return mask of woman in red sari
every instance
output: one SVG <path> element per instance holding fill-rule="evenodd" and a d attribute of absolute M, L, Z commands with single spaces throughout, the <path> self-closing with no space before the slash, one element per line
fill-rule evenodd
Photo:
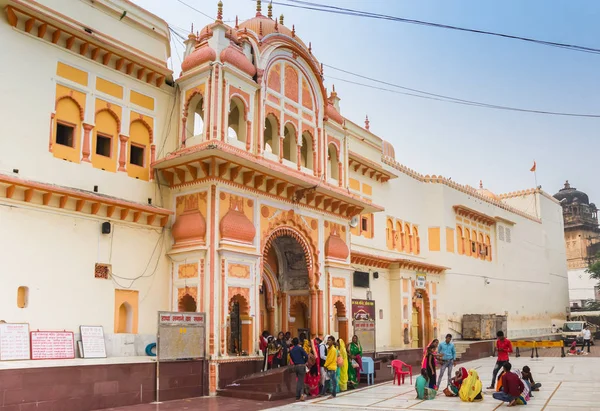
<path fill-rule="evenodd" d="M 319 395 L 320 373 L 320 361 L 318 347 L 314 339 L 310 341 L 310 347 L 311 351 L 309 354 L 309 361 L 307 364 L 309 371 L 305 377 L 305 384 L 307 389 L 310 396 L 316 397 Z"/>

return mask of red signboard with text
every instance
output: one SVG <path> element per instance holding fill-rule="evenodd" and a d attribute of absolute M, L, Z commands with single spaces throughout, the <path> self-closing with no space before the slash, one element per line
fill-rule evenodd
<path fill-rule="evenodd" d="M 31 359 L 35 360 L 46 359 L 71 359 L 75 358 L 74 338 L 74 333 L 65 331 L 33 331 L 30 333 L 31 337 Z"/>

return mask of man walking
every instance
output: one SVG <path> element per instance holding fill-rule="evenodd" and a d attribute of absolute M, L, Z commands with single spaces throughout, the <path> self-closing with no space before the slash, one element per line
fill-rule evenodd
<path fill-rule="evenodd" d="M 493 390 L 495 385 L 496 378 L 499 371 L 509 360 L 509 354 L 513 352 L 512 344 L 504 335 L 503 331 L 498 331 L 497 334 L 498 339 L 495 344 L 498 355 L 496 364 L 493 370 L 493 375 L 491 385 L 487 388 Z"/>
<path fill-rule="evenodd" d="M 441 384 L 446 368 L 448 371 L 448 386 L 451 382 L 453 366 L 456 359 L 456 350 L 454 345 L 452 342 L 452 334 L 447 334 L 444 342 L 440 343 L 438 347 L 438 355 L 441 362 L 440 374 L 437 386 L 441 388 Z"/>
<path fill-rule="evenodd" d="M 591 332 L 588 327 L 587 325 L 584 325 L 582 333 L 583 338 L 582 353 L 587 343 L 587 352 L 590 353 L 591 341 Z"/>
<path fill-rule="evenodd" d="M 304 383 L 306 371 L 306 363 L 308 360 L 308 356 L 306 352 L 299 344 L 299 339 L 294 337 L 292 341 L 293 347 L 290 352 L 290 356 L 292 361 L 294 365 L 294 372 L 297 378 L 296 391 L 296 400 L 305 401 L 304 388 Z"/>
<path fill-rule="evenodd" d="M 327 348 L 328 334 L 321 343 L 320 341 L 318 348 L 319 349 L 320 365 L 320 380 L 321 390 L 320 395 L 323 396 L 326 394 L 327 384 L 328 378 L 326 370 L 324 366 L 326 362 L 327 356 Z"/>

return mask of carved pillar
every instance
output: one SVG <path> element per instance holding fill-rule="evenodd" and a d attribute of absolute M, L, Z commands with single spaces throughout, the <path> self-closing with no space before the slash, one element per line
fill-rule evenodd
<path fill-rule="evenodd" d="M 297 169 L 300 170 L 301 170 L 301 146 L 299 145 L 296 146 L 297 152 Z"/>
<path fill-rule="evenodd" d="M 150 168 L 150 181 L 154 180 L 154 170 L 152 165 L 156 160 L 156 148 L 155 144 L 152 144 L 150 148 L 151 149 Z"/>
<path fill-rule="evenodd" d="M 279 162 L 282 163 L 283 155 L 283 145 L 284 137 L 282 136 L 280 136 L 279 141 Z"/>
<path fill-rule="evenodd" d="M 323 320 L 325 315 L 324 308 L 323 293 L 322 289 L 317 291 L 318 295 L 318 335 L 323 336 L 324 336 Z"/>
<path fill-rule="evenodd" d="M 317 160 L 317 146 L 313 145 L 312 159 L 313 169 L 313 175 L 316 176 L 318 175 L 317 168 L 317 164 L 316 166 Z"/>
<path fill-rule="evenodd" d="M 49 138 L 49 152 L 52 152 L 53 141 L 54 123 L 55 113 L 51 113 L 50 127 Z"/>
<path fill-rule="evenodd" d="M 281 329 L 285 332 L 289 331 L 288 327 L 288 323 L 289 311 L 287 294 L 283 291 L 281 294 L 281 321 L 282 319 Z"/>
<path fill-rule="evenodd" d="M 86 162 L 90 162 L 90 156 L 91 152 L 90 145 L 90 133 L 94 126 L 89 124 L 84 123 L 83 126 L 84 132 L 82 148 L 82 160 L 80 161 Z"/>
<path fill-rule="evenodd" d="M 250 151 L 251 143 L 251 136 L 252 124 L 250 121 L 246 121 L 246 150 L 249 151 Z"/>
<path fill-rule="evenodd" d="M 257 83 L 260 87 L 257 92 L 257 99 L 258 105 L 257 115 L 256 140 L 257 150 L 258 154 L 261 154 L 264 137 L 264 130 L 263 109 L 263 105 L 262 96 L 263 92 L 262 83 L 264 72 L 263 68 L 262 69 L 257 70 Z"/>
<path fill-rule="evenodd" d="M 342 163 L 340 160 L 338 163 L 338 183 L 339 187 L 342 187 L 343 185 L 342 168 Z"/>
<path fill-rule="evenodd" d="M 318 318 L 319 314 L 318 311 L 317 290 L 310 290 L 311 317 L 311 326 L 310 324 L 311 332 L 311 338 L 313 338 L 317 335 L 318 327 Z"/>
<path fill-rule="evenodd" d="M 120 144 L 119 157 L 119 166 L 118 171 L 122 171 L 125 172 L 126 170 L 125 166 L 126 162 L 127 143 L 129 139 L 129 137 L 121 134 L 122 135 L 119 135 Z"/>
<path fill-rule="evenodd" d="M 187 130 L 186 125 L 187 121 L 187 117 L 183 117 L 182 120 L 182 128 L 181 143 L 181 147 L 184 148 L 186 147 L 186 142 Z"/>

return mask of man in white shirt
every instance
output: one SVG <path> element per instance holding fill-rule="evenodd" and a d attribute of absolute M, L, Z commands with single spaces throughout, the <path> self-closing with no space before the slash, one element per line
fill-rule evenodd
<path fill-rule="evenodd" d="M 582 350 L 583 351 L 587 343 L 587 352 L 590 353 L 591 341 L 591 331 L 589 330 L 587 325 L 584 325 L 582 333 L 583 337 L 583 341 Z"/>
<path fill-rule="evenodd" d="M 321 386 L 320 395 L 325 395 L 327 377 L 327 373 L 324 367 L 326 361 L 327 353 L 327 347 L 326 343 L 328 339 L 329 335 L 327 335 L 322 342 L 320 342 L 318 347 L 319 351 L 320 363 L 320 384 Z"/>

